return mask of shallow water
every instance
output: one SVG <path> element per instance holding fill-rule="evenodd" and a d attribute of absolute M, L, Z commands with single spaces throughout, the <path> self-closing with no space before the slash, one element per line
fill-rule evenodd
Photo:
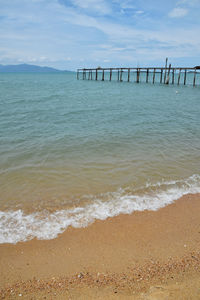
<path fill-rule="evenodd" d="M 0 76 L 0 173 L 0 242 L 15 242 L 29 239 L 35 236 L 39 238 L 53 238 L 69 225 L 78 226 L 85 226 L 96 218 L 101 219 L 124 212 L 129 213 L 135 210 L 157 209 L 189 192 L 200 192 L 200 87 L 152 84 L 119 82 L 76 80 L 76 73 L 40 74 L 2 74 Z"/>

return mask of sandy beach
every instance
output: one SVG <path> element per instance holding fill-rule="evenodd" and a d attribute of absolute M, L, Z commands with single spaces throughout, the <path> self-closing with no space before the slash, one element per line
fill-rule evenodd
<path fill-rule="evenodd" d="M 131 215 L 121 215 L 102 221 L 97 221 L 85 228 L 69 228 L 57 238 L 52 240 L 33 240 L 23 243 L 0 245 L 0 282 L 1 290 L 0 295 L 1 299 L 109 299 L 200 299 L 200 194 L 193 195 L 189 194 L 175 202 L 157 211 L 136 212 Z"/>
<path fill-rule="evenodd" d="M 131 299 L 136 300 L 200 300 L 200 37 L 200 0 L 155 1 L 127 0 L 13 0 L 0 0 L 0 229 L 0 300 L 91 300 Z"/>

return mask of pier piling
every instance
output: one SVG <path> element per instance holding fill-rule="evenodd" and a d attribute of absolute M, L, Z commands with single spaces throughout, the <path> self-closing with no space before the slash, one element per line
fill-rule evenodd
<path fill-rule="evenodd" d="M 172 84 L 174 84 L 175 74 L 175 69 L 173 67 L 172 72 Z"/>
<path fill-rule="evenodd" d="M 186 81 L 187 71 L 185 68 L 184 77 L 184 85 L 186 85 Z"/>
<path fill-rule="evenodd" d="M 104 70 L 103 68 L 102 75 L 102 81 L 104 81 Z"/>
<path fill-rule="evenodd" d="M 112 69 L 110 69 L 110 82 L 112 79 Z"/>
<path fill-rule="evenodd" d="M 128 77 L 127 81 L 130 82 L 130 67 L 128 70 Z"/>
<path fill-rule="evenodd" d="M 164 81 L 164 85 L 166 82 L 167 68 L 168 59 L 169 58 L 166 58 L 165 68 Z"/>
<path fill-rule="evenodd" d="M 180 84 L 180 80 L 181 74 L 182 69 L 180 67 L 179 71 L 178 80 L 177 84 L 179 85 Z"/>
<path fill-rule="evenodd" d="M 165 83 L 168 84 L 169 84 L 170 79 L 170 75 L 171 65 L 170 63 L 168 70 L 167 78 Z"/>
<path fill-rule="evenodd" d="M 146 83 L 148 83 L 149 73 L 149 68 L 147 68 L 146 77 Z"/>
<path fill-rule="evenodd" d="M 196 76 L 196 67 L 194 73 L 193 85 L 195 88 Z"/>
<path fill-rule="evenodd" d="M 153 75 L 153 85 L 155 82 L 155 76 L 156 68 L 154 68 Z"/>
<path fill-rule="evenodd" d="M 160 85 L 162 83 L 163 73 L 163 68 L 161 68 L 160 79 Z"/>
<path fill-rule="evenodd" d="M 121 83 L 122 79 L 122 70 L 120 68 L 119 73 L 119 80 Z"/>
<path fill-rule="evenodd" d="M 137 68 L 137 77 L 136 82 L 139 83 L 140 74 L 140 70 L 141 69 Z"/>

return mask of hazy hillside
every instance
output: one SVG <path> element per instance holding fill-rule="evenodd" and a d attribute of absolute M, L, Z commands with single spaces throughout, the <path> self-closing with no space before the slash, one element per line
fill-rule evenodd
<path fill-rule="evenodd" d="M 48 72 L 70 72 L 68 71 L 63 71 L 59 70 L 49 67 L 42 67 L 34 65 L 24 64 L 21 64 L 17 65 L 0 65 L 0 72 L 39 72 L 43 73 Z"/>

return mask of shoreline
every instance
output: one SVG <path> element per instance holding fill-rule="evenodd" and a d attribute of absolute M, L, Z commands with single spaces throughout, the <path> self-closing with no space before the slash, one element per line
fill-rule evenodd
<path fill-rule="evenodd" d="M 188 285 L 191 280 L 195 285 L 191 283 L 191 295 L 197 295 L 198 291 L 197 281 L 200 284 L 200 194 L 188 194 L 171 204 L 156 211 L 135 212 L 130 215 L 121 215 L 102 221 L 97 220 L 86 228 L 69 228 L 55 239 L 51 240 L 33 240 L 26 242 L 20 242 L 15 245 L 11 244 L 0 244 L 0 285 L 1 289 L 0 296 L 7 298 L 17 296 L 27 299 L 31 295 L 32 299 L 43 299 L 50 296 L 59 299 L 65 299 L 66 296 L 76 300 L 77 295 L 84 295 L 84 299 L 94 299 L 100 297 L 110 299 L 114 297 L 123 298 L 135 295 L 133 299 L 148 299 L 153 293 L 168 294 L 171 286 L 176 285 L 183 288 L 185 294 L 190 291 Z M 163 287 L 152 289 L 153 285 L 161 285 Z M 180 288 L 176 296 L 181 296 L 181 288 Z M 142 293 L 146 293 L 146 298 L 142 298 Z M 187 288 L 183 287 L 184 283 Z"/>
<path fill-rule="evenodd" d="M 119 189 L 118 191 L 103 193 L 97 197 L 93 195 L 92 200 L 88 201 L 87 195 L 83 202 L 78 205 L 74 203 L 74 206 L 49 207 L 45 201 L 44 202 L 48 206 L 38 209 L 40 210 L 28 210 L 20 208 L 14 210 L 12 209 L 8 209 L 0 211 L 0 244 L 10 243 L 11 244 L 15 244 L 19 242 L 25 242 L 35 238 L 41 240 L 47 240 L 56 238 L 70 227 L 70 226 L 76 228 L 86 227 L 95 222 L 95 220 L 106 220 L 122 214 L 127 214 L 129 215 L 136 212 L 140 212 L 148 210 L 152 211 L 156 211 L 176 201 L 185 195 L 190 194 L 200 193 L 200 188 L 199 184 L 200 180 L 200 175 L 194 174 L 191 176 L 184 179 L 158 182 L 154 184 L 146 184 L 146 186 L 137 190 L 135 194 L 131 194 L 124 189 Z"/>

